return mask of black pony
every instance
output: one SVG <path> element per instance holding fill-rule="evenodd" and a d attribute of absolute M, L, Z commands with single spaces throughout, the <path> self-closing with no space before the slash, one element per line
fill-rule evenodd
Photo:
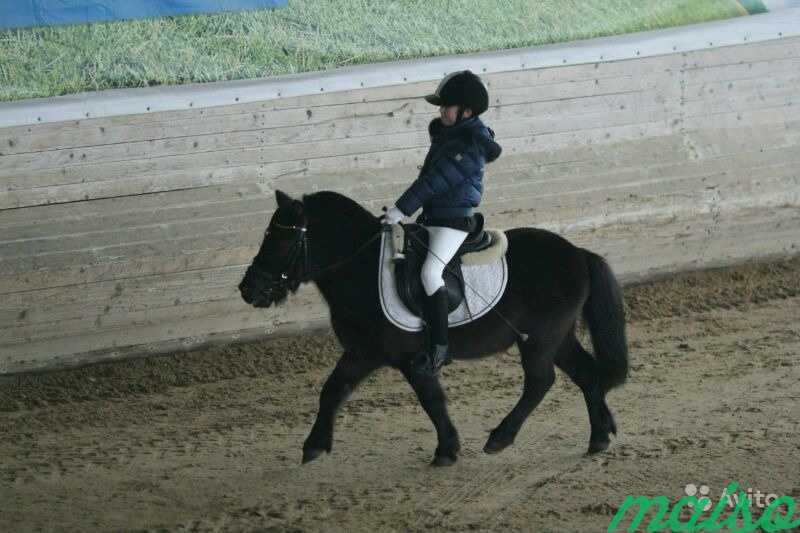
<path fill-rule="evenodd" d="M 296 201 L 278 190 L 277 206 L 260 248 L 239 287 L 244 301 L 258 308 L 285 301 L 288 291 L 295 291 L 302 282 L 314 281 L 329 306 L 332 328 L 345 351 L 322 388 L 318 416 L 303 446 L 303 463 L 331 451 L 334 422 L 338 408 L 358 383 L 378 368 L 389 365 L 403 372 L 437 431 L 438 443 L 432 465 L 443 466 L 455 463 L 460 447 L 458 432 L 449 418 L 440 379 L 416 372 L 410 361 L 423 345 L 424 335 L 400 330 L 385 319 L 379 301 L 378 276 L 380 220 L 348 197 L 332 192 L 317 192 Z M 455 359 L 472 359 L 496 353 L 517 342 L 524 372 L 524 388 L 519 402 L 491 433 L 483 451 L 494 454 L 512 444 L 521 426 L 554 382 L 556 365 L 580 387 L 587 405 L 591 429 L 588 453 L 600 452 L 610 445 L 609 433 L 617 434 L 614 419 L 605 401 L 606 392 L 626 381 L 628 368 L 626 336 L 621 291 L 610 268 L 600 256 L 577 247 L 554 233 L 530 227 L 507 230 L 509 279 L 505 293 L 493 311 L 471 323 L 449 330 L 451 353 Z M 590 331 L 595 355 L 586 352 L 575 336 L 576 323 L 582 313 Z M 529 337 L 524 341 L 509 324 Z"/>

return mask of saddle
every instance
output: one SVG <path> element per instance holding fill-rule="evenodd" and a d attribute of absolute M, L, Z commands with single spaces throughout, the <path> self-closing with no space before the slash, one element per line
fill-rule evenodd
<path fill-rule="evenodd" d="M 429 235 L 425 227 L 418 224 L 406 224 L 393 227 L 394 265 L 396 290 L 400 299 L 407 309 L 417 316 L 421 316 L 422 304 L 425 294 L 421 279 L 421 269 L 427 255 Z M 500 232 L 484 230 L 484 217 L 478 212 L 475 216 L 477 226 L 468 236 L 444 270 L 443 274 L 448 300 L 448 311 L 452 312 L 464 302 L 465 288 L 462 264 L 476 265 L 495 260 L 505 252 L 505 246 L 498 247 L 498 233 L 505 242 L 505 235 Z M 478 253 L 490 249 L 494 245 L 496 253 L 482 256 Z"/>

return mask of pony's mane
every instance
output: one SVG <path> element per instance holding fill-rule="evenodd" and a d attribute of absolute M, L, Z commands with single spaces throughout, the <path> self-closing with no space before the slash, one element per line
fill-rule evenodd
<path fill-rule="evenodd" d="M 365 224 L 378 221 L 375 216 L 355 201 L 339 193 L 332 191 L 322 191 L 305 195 L 302 200 L 305 207 L 306 216 L 311 219 L 320 220 L 330 220 L 330 216 L 337 216 L 341 217 L 343 215 L 352 220 L 364 221 Z"/>

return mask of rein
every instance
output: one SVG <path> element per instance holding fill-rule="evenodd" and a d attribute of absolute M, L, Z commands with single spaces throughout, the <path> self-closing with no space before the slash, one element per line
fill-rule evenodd
<path fill-rule="evenodd" d="M 340 267 L 354 259 L 370 245 L 381 236 L 382 231 L 378 231 L 373 235 L 352 254 L 348 257 L 333 264 L 316 270 L 312 274 L 306 273 L 303 276 L 304 281 L 309 281 L 320 274 Z M 307 262 L 305 266 L 307 267 Z"/>

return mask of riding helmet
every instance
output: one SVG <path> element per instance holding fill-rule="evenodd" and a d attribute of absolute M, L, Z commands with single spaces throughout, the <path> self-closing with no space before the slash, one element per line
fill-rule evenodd
<path fill-rule="evenodd" d="M 468 70 L 452 72 L 441 81 L 434 94 L 425 97 L 426 101 L 434 105 L 441 106 L 458 105 L 472 110 L 475 116 L 485 112 L 488 107 L 488 93 L 481 79 L 475 74 Z"/>

